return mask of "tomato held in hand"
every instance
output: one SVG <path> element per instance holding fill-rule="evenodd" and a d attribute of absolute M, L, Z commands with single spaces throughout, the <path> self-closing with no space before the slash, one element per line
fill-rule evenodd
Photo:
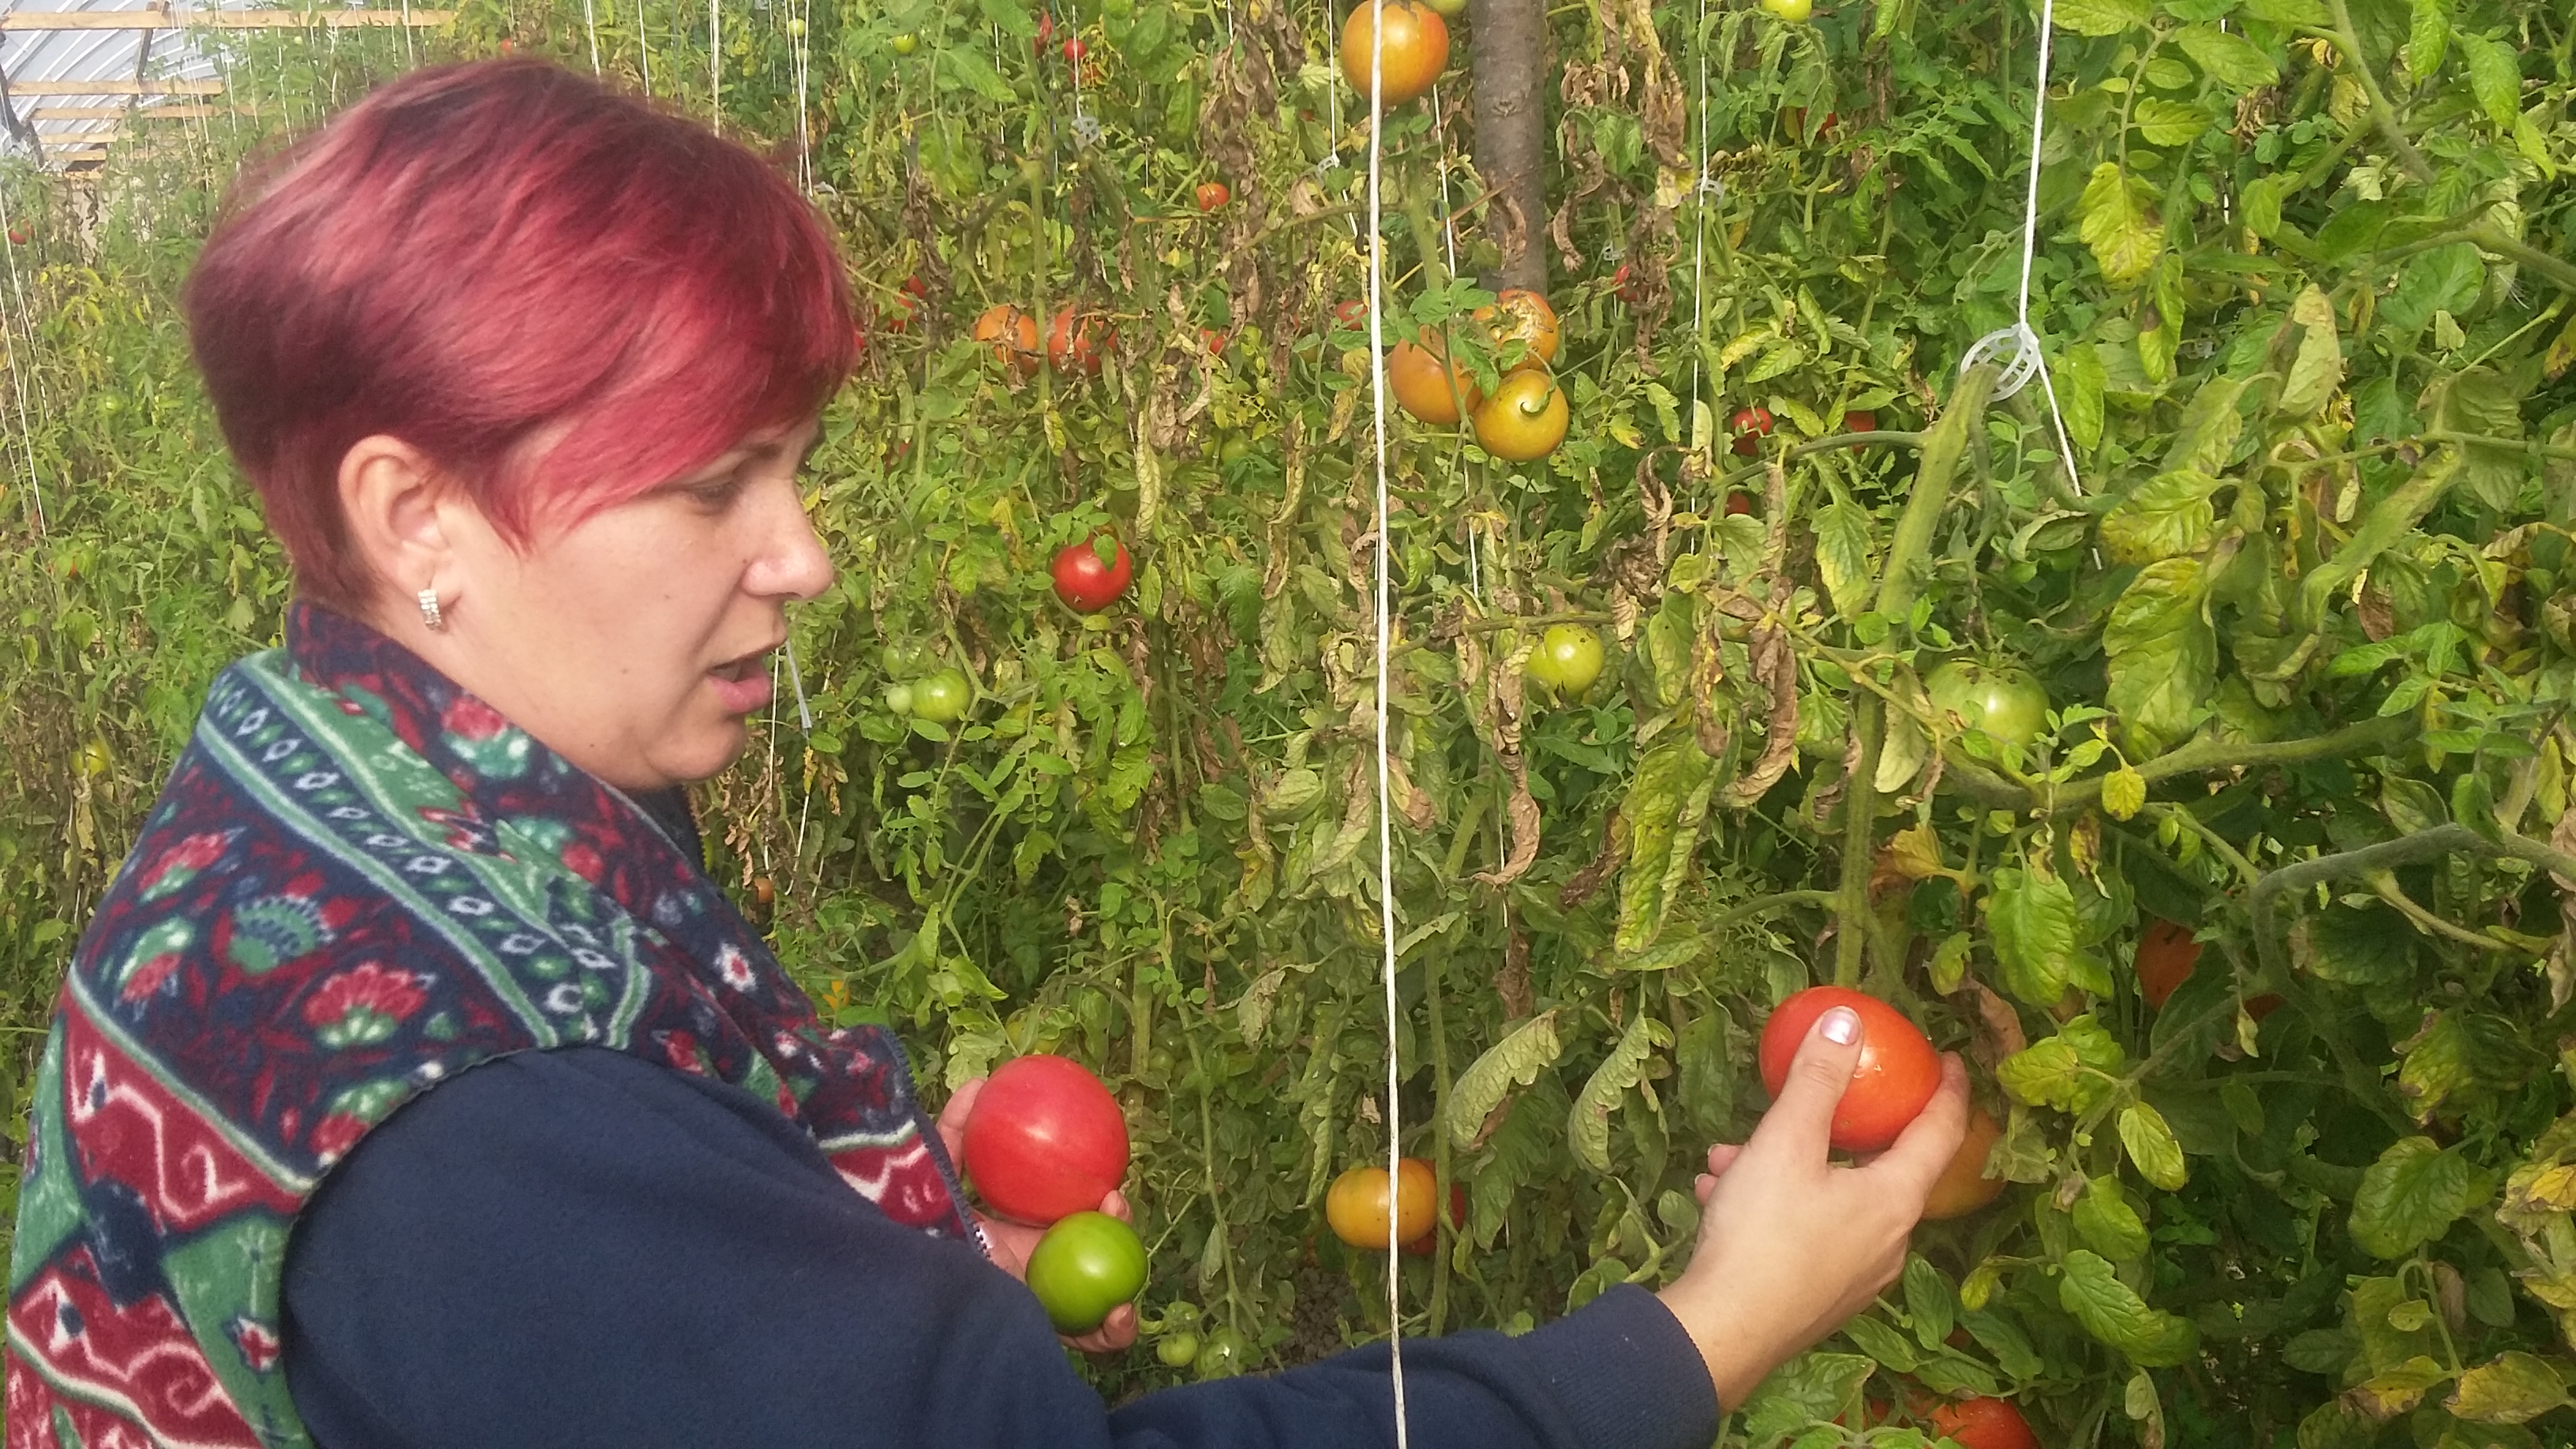
<path fill-rule="evenodd" d="M 1060 373 L 1078 371 L 1087 376 L 1096 376 L 1100 372 L 1104 352 L 1115 344 L 1116 334 L 1110 323 L 1098 313 L 1077 313 L 1071 303 L 1059 308 L 1053 319 L 1047 342 L 1047 361 Z"/>
<path fill-rule="evenodd" d="M 1399 106 L 1429 91 L 1447 66 L 1451 47 L 1447 27 L 1439 13 L 1413 0 L 1386 0 L 1382 24 L 1373 18 L 1380 7 L 1379 0 L 1362 0 L 1347 19 L 1340 37 L 1339 57 L 1344 77 L 1365 99 L 1370 93 L 1372 52 L 1378 30 L 1383 29 L 1383 47 L 1376 64 L 1383 87 L 1380 103 L 1382 109 Z"/>
<path fill-rule="evenodd" d="M 1989 667 L 1963 661 L 1952 661 L 1938 667 L 1923 681 L 1935 707 L 1956 716 L 1961 724 L 2023 748 L 2038 740 L 2045 729 L 2048 701 L 2044 690 L 2032 676 L 2018 669 Z"/>
<path fill-rule="evenodd" d="M 1730 427 L 1734 435 L 1731 450 L 1739 456 L 1758 456 L 1760 449 L 1760 439 L 1774 432 L 1775 420 L 1767 407 L 1754 406 L 1737 410 L 1730 419 Z"/>
<path fill-rule="evenodd" d="M 1965 1449 L 2039 1449 L 2040 1442 L 2016 1406 L 2004 1399 L 1982 1397 L 1936 1406 L 1929 1415 L 1933 1430 Z"/>
<path fill-rule="evenodd" d="M 1453 1233 L 1461 1231 L 1465 1224 L 1467 1212 L 1467 1199 L 1463 1185 L 1453 1179 L 1450 1185 L 1446 1219 Z M 1438 1234 L 1435 1229 L 1401 1245 L 1401 1251 L 1408 1256 L 1423 1257 L 1431 1256 L 1437 1248 Z"/>
<path fill-rule="evenodd" d="M 1456 424 L 1464 411 L 1475 409 L 1483 397 L 1472 373 L 1464 363 L 1449 363 L 1435 334 L 1425 333 L 1420 341 L 1400 341 L 1389 351 L 1386 366 L 1387 386 L 1400 406 L 1419 420 L 1438 425 Z M 1366 329 L 1365 309 L 1355 326 Z"/>
<path fill-rule="evenodd" d="M 1923 1213 L 1924 1220 L 1945 1221 L 1971 1214 L 1992 1202 L 2008 1184 L 2003 1178 L 1984 1176 L 1988 1158 L 2003 1129 L 1983 1107 L 1972 1106 L 1961 1146 L 1930 1190 Z"/>
<path fill-rule="evenodd" d="M 1129 1163 L 1129 1134 L 1116 1100 L 1098 1079 L 1077 1063 L 1057 1055 L 1035 1054 L 1014 1059 L 991 1074 L 966 1123 L 962 1154 L 965 1171 L 986 1203 L 1002 1216 L 1035 1225 L 1051 1224 L 1072 1214 L 1093 1209 L 1123 1180 Z"/>
<path fill-rule="evenodd" d="M 972 699 L 972 687 L 964 674 L 955 668 L 936 670 L 913 683 L 909 697 L 909 712 L 916 718 L 944 725 L 955 722 L 966 714 Z M 893 705 L 893 692 L 889 690 L 889 706 Z"/>
<path fill-rule="evenodd" d="M 1496 303 L 1476 310 L 1474 318 L 1485 325 L 1497 349 L 1508 349 L 1508 344 L 1519 343 L 1522 349 L 1508 367 L 1514 371 L 1543 367 L 1556 359 L 1560 346 L 1561 331 L 1558 318 L 1545 298 L 1531 289 L 1507 288 L 1498 295 Z"/>
<path fill-rule="evenodd" d="M 991 344 L 996 358 L 1023 377 L 1033 376 L 1039 367 L 1038 332 L 1035 319 L 1015 306 L 1008 304 L 997 304 L 980 315 L 973 327 L 973 340 Z"/>
<path fill-rule="evenodd" d="M 1126 592 L 1132 577 L 1132 559 L 1116 535 L 1104 532 L 1094 538 L 1064 547 L 1052 560 L 1053 587 L 1059 599 L 1079 613 L 1094 614 L 1111 606 Z M 1108 560 L 1101 558 L 1101 545 L 1105 543 L 1112 553 Z"/>
<path fill-rule="evenodd" d="M 1494 395 L 1477 408 L 1473 422 L 1477 443 L 1494 457 L 1513 462 L 1532 462 L 1545 457 L 1565 439 L 1571 415 L 1563 389 L 1544 370 L 1514 371 L 1503 379 Z"/>
<path fill-rule="evenodd" d="M 1562 624 L 1549 627 L 1525 666 L 1525 674 L 1564 700 L 1580 700 L 1601 674 L 1604 648 L 1596 631 L 1580 625 Z"/>
<path fill-rule="evenodd" d="M 1231 200 L 1230 188 L 1223 181 L 1208 181 L 1195 188 L 1194 198 L 1198 209 L 1202 212 L 1212 212 L 1226 206 Z"/>
<path fill-rule="evenodd" d="M 1354 1167 L 1337 1178 L 1327 1194 L 1327 1221 L 1338 1238 L 1354 1248 L 1383 1250 L 1388 1244 L 1389 1176 L 1383 1167 Z M 1430 1163 L 1418 1158 L 1403 1158 L 1399 1164 L 1399 1184 L 1395 1193 L 1396 1237 L 1400 1243 L 1415 1241 L 1433 1228 L 1435 1175 Z"/>
<path fill-rule="evenodd" d="M 1797 992 L 1776 1007 L 1761 1033 L 1758 1054 L 1760 1073 L 1767 1089 L 1776 1100 L 1785 1084 L 1793 1058 L 1815 1020 L 1831 1007 L 1850 1007 L 1859 1017 L 1862 1031 L 1859 1062 L 1833 1116 L 1830 1145 L 1843 1151 L 1872 1151 L 1888 1147 L 1931 1099 L 1941 1080 L 1940 1058 L 1919 1028 L 1888 1004 L 1858 991 L 1836 986 L 1817 986 Z"/>
<path fill-rule="evenodd" d="M 1031 1252 L 1026 1268 L 1026 1281 L 1060 1334 L 1083 1334 L 1099 1327 L 1115 1308 L 1136 1298 L 1147 1279 L 1147 1257 L 1143 1244 L 1129 1224 L 1094 1209 L 1063 1216 L 1046 1233 Z"/>

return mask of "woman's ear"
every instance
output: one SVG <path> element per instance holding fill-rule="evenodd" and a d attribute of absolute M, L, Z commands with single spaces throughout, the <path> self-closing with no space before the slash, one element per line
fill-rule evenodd
<path fill-rule="evenodd" d="M 410 444 L 389 435 L 370 435 L 355 443 L 341 459 L 337 480 L 342 516 L 349 531 L 349 543 L 379 583 L 369 612 L 377 624 L 400 637 L 424 624 L 425 611 L 415 609 L 411 601 L 425 589 L 451 601 L 460 581 L 454 578 L 455 552 L 440 507 L 447 489 L 432 462 Z"/>

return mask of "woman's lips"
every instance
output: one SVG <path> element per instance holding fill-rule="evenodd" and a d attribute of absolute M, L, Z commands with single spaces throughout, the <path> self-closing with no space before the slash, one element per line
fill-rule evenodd
<path fill-rule="evenodd" d="M 773 686 L 765 665 L 768 651 L 726 663 L 709 672 L 707 677 L 726 713 L 736 715 L 749 715 L 767 706 L 773 697 Z"/>

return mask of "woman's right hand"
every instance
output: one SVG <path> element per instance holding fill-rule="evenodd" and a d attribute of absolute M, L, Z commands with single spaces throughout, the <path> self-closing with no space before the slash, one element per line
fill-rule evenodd
<path fill-rule="evenodd" d="M 1745 1144 L 1713 1146 L 1697 1186 L 1704 1211 L 1693 1261 L 1659 1296 L 1692 1336 L 1709 1370 L 1721 1405 L 1733 1411 L 1769 1372 L 1864 1309 L 1902 1270 L 1910 1236 L 1932 1185 L 1957 1151 L 1966 1125 L 1966 1071 L 1953 1053 L 1943 1056 L 1943 1080 L 1925 1109 L 1889 1149 L 1860 1166 L 1837 1166 L 1827 1158 L 1832 1116 L 1859 1058 L 1859 1022 L 1846 1007 L 1822 1014 L 1799 1047 L 1781 1094 Z"/>

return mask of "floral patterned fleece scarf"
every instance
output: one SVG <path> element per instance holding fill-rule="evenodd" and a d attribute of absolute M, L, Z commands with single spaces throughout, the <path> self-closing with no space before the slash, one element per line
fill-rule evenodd
<path fill-rule="evenodd" d="M 6 1394 L 7 1449 L 41 1445 L 307 1446 L 279 1358 L 283 1259 L 293 1221 L 330 1169 L 403 1102 L 478 1063 L 516 1051 L 582 1044 L 610 1047 L 758 1092 L 808 1129 L 844 1178 L 897 1222 L 972 1242 L 956 1178 L 916 1097 L 897 1042 L 879 1027 L 827 1030 L 751 928 L 635 804 L 572 765 L 378 632 L 306 603 L 290 612 L 287 644 L 225 670 L 127 862 L 77 949 L 40 1065 L 8 1286 Z"/>

